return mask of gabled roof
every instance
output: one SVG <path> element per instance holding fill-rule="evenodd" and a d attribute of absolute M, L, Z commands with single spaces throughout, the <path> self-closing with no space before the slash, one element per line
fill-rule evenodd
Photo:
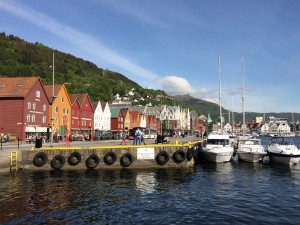
<path fill-rule="evenodd" d="M 111 118 L 118 118 L 120 110 L 122 109 L 119 108 L 110 108 L 111 114 Z"/>
<path fill-rule="evenodd" d="M 93 102 L 92 105 L 94 111 L 94 113 L 97 107 L 99 102 L 97 101 L 95 102 Z"/>
<path fill-rule="evenodd" d="M 107 104 L 107 102 L 101 102 L 100 101 L 101 105 L 103 112 Z"/>
<path fill-rule="evenodd" d="M 130 111 L 129 114 L 130 112 L 130 116 L 132 116 L 134 118 L 138 118 L 140 114 L 139 111 Z"/>
<path fill-rule="evenodd" d="M 42 83 L 39 77 L 0 77 L 0 97 L 20 97 L 25 98 L 29 93 L 32 89 L 34 85 L 38 82 Z M 42 87 L 44 89 L 43 84 Z"/>
<path fill-rule="evenodd" d="M 50 102 L 51 103 L 52 103 L 53 87 L 52 85 L 44 85 L 45 90 L 48 98 Z M 61 89 L 62 87 L 63 89 L 63 85 L 61 84 L 55 84 L 54 87 L 54 96 L 58 96 L 58 94 Z"/>
<path fill-rule="evenodd" d="M 78 101 L 80 106 L 81 106 L 84 100 L 88 95 L 87 93 L 82 93 L 84 94 L 69 94 L 70 100 L 72 104 L 76 101 L 77 98 Z"/>

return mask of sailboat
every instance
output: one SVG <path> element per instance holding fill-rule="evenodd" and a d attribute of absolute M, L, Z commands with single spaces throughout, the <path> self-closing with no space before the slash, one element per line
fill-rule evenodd
<path fill-rule="evenodd" d="M 245 135 L 246 126 L 245 123 L 244 99 L 244 69 L 243 56 L 242 58 L 242 109 L 243 119 L 242 132 L 242 136 L 239 137 L 238 142 L 237 154 L 240 161 L 254 162 L 258 162 L 263 160 L 264 156 L 268 155 L 264 148 L 261 144 L 261 140 L 256 138 L 251 137 L 251 135 Z"/>
<path fill-rule="evenodd" d="M 220 69 L 220 56 L 218 57 L 219 77 L 219 95 L 220 117 L 220 128 L 222 128 L 218 131 L 212 132 L 208 135 L 206 143 L 202 150 L 204 156 L 204 160 L 210 162 L 217 163 L 228 162 L 231 160 L 233 153 L 234 150 L 229 139 L 229 135 L 228 134 L 223 132 L 222 121 L 222 113 L 221 94 L 221 90 Z"/>

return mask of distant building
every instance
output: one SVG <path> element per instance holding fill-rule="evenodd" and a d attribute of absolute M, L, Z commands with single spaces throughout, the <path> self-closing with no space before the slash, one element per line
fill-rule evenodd
<path fill-rule="evenodd" d="M 126 101 L 122 100 L 114 100 L 109 106 L 110 108 L 114 107 L 127 109 L 131 107 L 132 105 L 131 101 L 127 101 L 126 99 Z"/>

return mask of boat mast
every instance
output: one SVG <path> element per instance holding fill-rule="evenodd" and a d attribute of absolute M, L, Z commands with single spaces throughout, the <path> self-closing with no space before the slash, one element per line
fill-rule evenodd
<path fill-rule="evenodd" d="M 243 122 L 242 129 L 243 133 L 243 137 L 245 135 L 245 131 L 246 127 L 245 122 L 245 118 L 244 103 L 244 68 L 243 55 L 242 58 L 242 98 L 241 96 L 242 100 L 242 106 Z"/>
<path fill-rule="evenodd" d="M 220 114 L 220 121 L 221 127 L 220 125 L 221 131 L 222 132 L 223 132 L 222 121 L 222 111 L 221 96 L 221 85 L 220 70 L 220 54 L 218 57 L 218 68 L 219 84 L 219 98 Z"/>
<path fill-rule="evenodd" d="M 234 122 L 235 124 L 234 118 L 233 105 L 233 94 L 231 97 L 232 113 L 232 134 L 234 131 Z"/>

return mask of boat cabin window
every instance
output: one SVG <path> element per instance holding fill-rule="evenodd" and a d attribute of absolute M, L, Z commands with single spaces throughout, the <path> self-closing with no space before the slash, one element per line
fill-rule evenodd
<path fill-rule="evenodd" d="M 272 144 L 278 144 L 285 145 L 289 145 L 293 144 L 293 141 L 288 137 L 279 137 L 275 138 L 272 138 L 270 142 Z"/>
<path fill-rule="evenodd" d="M 229 139 L 208 139 L 207 142 L 207 144 L 222 145 L 229 145 Z"/>

